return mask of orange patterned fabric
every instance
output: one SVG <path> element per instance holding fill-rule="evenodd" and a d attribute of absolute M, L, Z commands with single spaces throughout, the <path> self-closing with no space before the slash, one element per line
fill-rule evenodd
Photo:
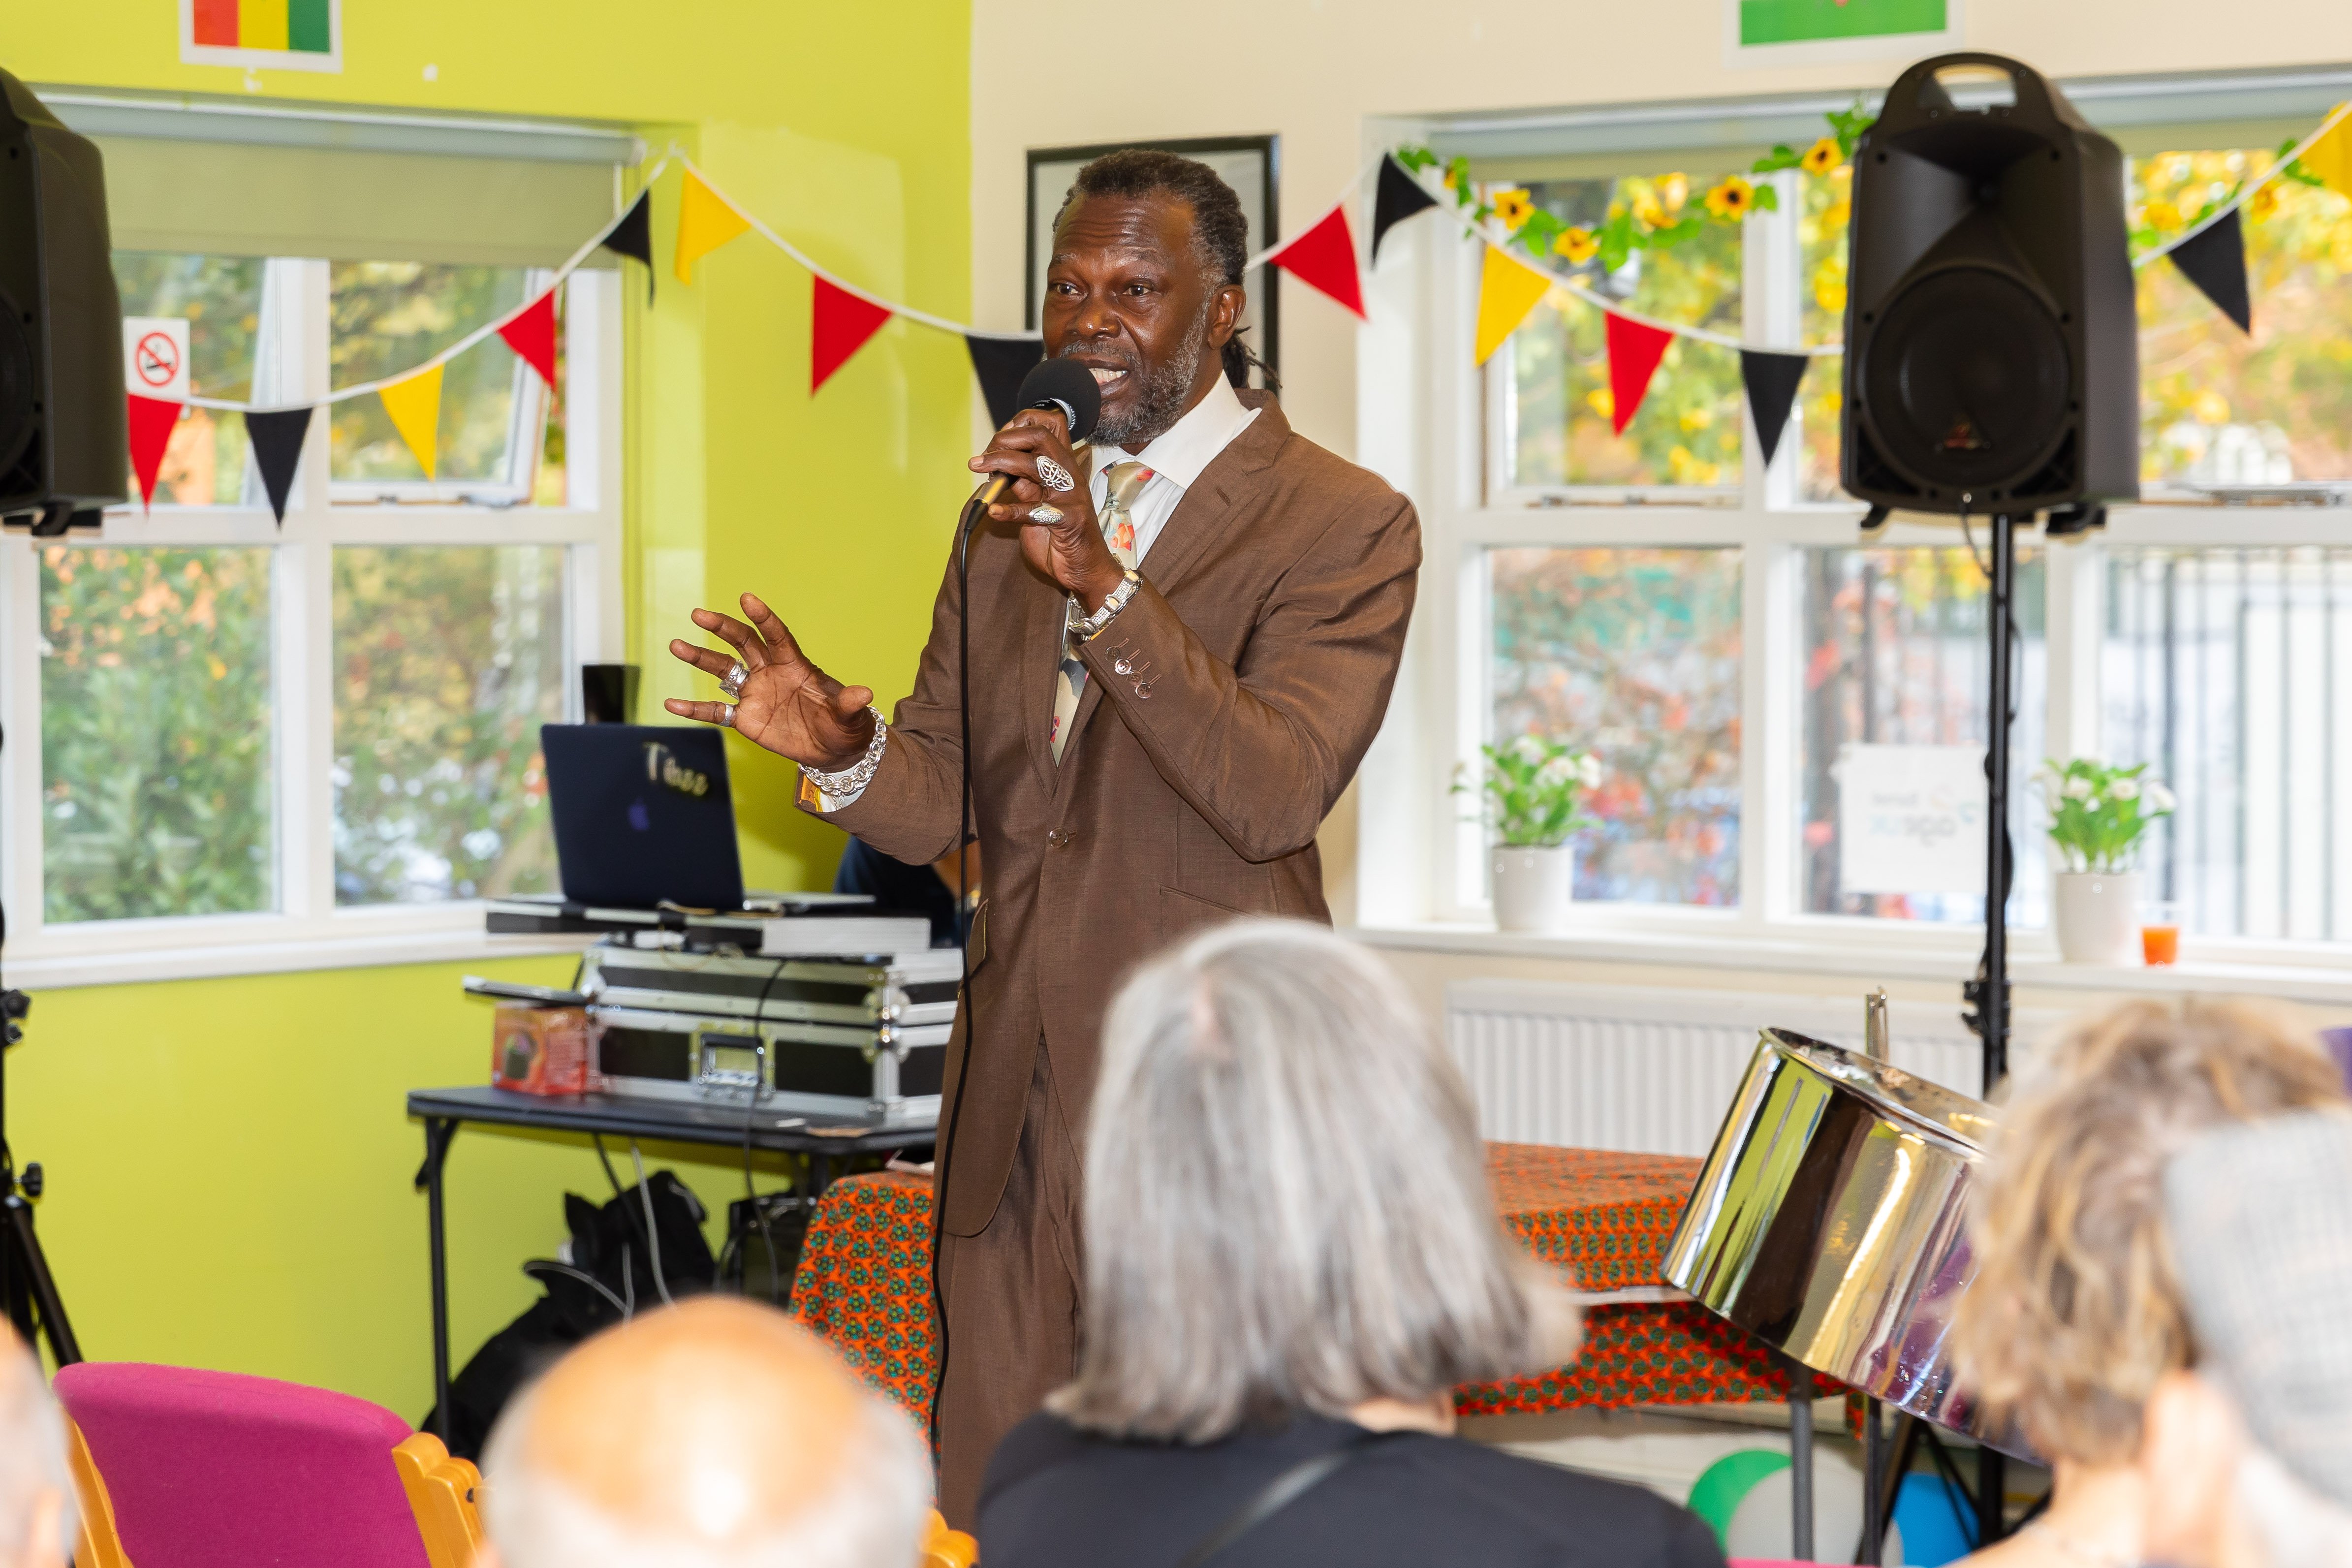
<path fill-rule="evenodd" d="M 931 1279 L 932 1182 L 922 1174 L 887 1171 L 843 1178 L 828 1187 L 812 1217 L 791 1293 L 791 1313 L 831 1341 L 849 1363 L 900 1402 L 919 1424 L 929 1425 L 934 1352 Z"/>
<path fill-rule="evenodd" d="M 927 1178 L 898 1172 L 845 1178 L 829 1188 L 811 1221 L 791 1310 L 920 1420 L 928 1420 L 933 1352 L 929 1270 L 931 1187 Z M 1488 1157 L 1498 1210 L 1538 1258 L 1571 1268 L 1580 1289 L 1601 1291 L 1656 1285 L 1658 1265 L 1699 1168 L 1695 1159 L 1492 1143 Z M 1464 1414 L 1528 1413 L 1581 1406 L 1777 1401 L 1787 1397 L 1788 1379 L 1769 1350 L 1694 1302 L 1598 1305 L 1587 1310 L 1585 1347 L 1575 1365 L 1530 1378 L 1462 1387 L 1456 1404 Z M 1835 1394 L 1842 1385 L 1818 1377 L 1817 1394 Z"/>
<path fill-rule="evenodd" d="M 1700 1170 L 1698 1159 L 1504 1143 L 1488 1144 L 1489 1169 L 1498 1209 L 1538 1258 L 1572 1268 L 1579 1289 L 1601 1291 L 1659 1284 L 1656 1269 Z"/>

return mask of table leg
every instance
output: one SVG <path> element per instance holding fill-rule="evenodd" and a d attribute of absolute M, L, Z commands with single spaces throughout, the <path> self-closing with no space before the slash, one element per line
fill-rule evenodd
<path fill-rule="evenodd" d="M 446 1247 L 444 1171 L 448 1146 L 459 1124 L 453 1119 L 426 1118 L 425 1123 L 426 1152 L 417 1182 L 426 1189 L 428 1201 L 428 1242 L 436 1435 L 446 1444 L 450 1431 L 450 1363 Z"/>
<path fill-rule="evenodd" d="M 1887 1457 L 1887 1441 L 1879 1402 L 1865 1395 L 1862 1408 L 1864 1483 L 1863 1501 L 1864 1519 L 1862 1538 L 1857 1562 L 1871 1568 L 1877 1568 L 1883 1561 L 1886 1521 L 1883 1503 Z"/>
<path fill-rule="evenodd" d="M 1979 1447 L 1977 1505 L 1978 1516 L 1978 1549 L 1981 1550 L 2000 1542 L 2007 1532 L 2005 1515 L 2006 1477 L 2005 1455 L 1989 1446 Z"/>
<path fill-rule="evenodd" d="M 829 1154 L 820 1152 L 812 1152 L 810 1158 L 810 1191 L 808 1195 L 812 1201 L 822 1196 L 831 1182 L 832 1159 Z"/>
<path fill-rule="evenodd" d="M 1785 1362 L 1789 1376 L 1788 1407 L 1790 1413 L 1792 1501 L 1792 1559 L 1801 1562 L 1814 1561 L 1814 1437 L 1811 1375 L 1809 1370 L 1791 1360 Z"/>

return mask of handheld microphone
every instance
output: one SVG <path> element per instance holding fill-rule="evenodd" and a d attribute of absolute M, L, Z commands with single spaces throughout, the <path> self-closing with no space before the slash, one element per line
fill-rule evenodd
<path fill-rule="evenodd" d="M 1026 374 L 1016 395 L 1021 409 L 1058 408 L 1064 415 L 1075 450 L 1083 451 L 1100 416 L 1101 391 L 1089 370 L 1073 360 L 1047 358 Z M 994 504 L 1013 481 L 1012 476 L 990 475 L 974 499 L 982 508 Z"/>

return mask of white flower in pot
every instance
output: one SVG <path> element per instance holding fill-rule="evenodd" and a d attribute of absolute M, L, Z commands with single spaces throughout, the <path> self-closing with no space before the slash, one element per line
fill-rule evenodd
<path fill-rule="evenodd" d="M 2050 836 L 2066 865 L 2054 878 L 2054 926 L 2062 957 L 2070 963 L 2121 964 L 2137 961 L 2141 879 L 2130 864 L 2153 822 L 2175 810 L 2175 796 L 2162 783 L 2144 778 L 2147 764 L 2112 768 L 2091 759 L 2076 758 L 2062 765 L 2047 761 L 2033 776 L 2051 817 Z"/>
<path fill-rule="evenodd" d="M 1574 835 L 1592 823 L 1580 809 L 1583 795 L 1601 783 L 1602 769 L 1593 754 L 1532 734 L 1523 734 L 1506 744 L 1483 746 L 1484 775 L 1477 786 L 1457 781 L 1454 793 L 1478 793 L 1494 844 L 1492 853 L 1493 893 L 1497 928 L 1506 931 L 1556 931 L 1565 927 L 1573 892 Z"/>

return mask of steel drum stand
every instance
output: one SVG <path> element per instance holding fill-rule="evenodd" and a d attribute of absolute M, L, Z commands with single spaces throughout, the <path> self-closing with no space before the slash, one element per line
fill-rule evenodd
<path fill-rule="evenodd" d="M 2018 703 L 2013 674 L 2017 647 L 2013 615 L 2016 527 L 2032 525 L 2033 518 L 1998 514 L 1990 519 L 1988 616 L 1990 653 L 1986 885 L 1984 949 L 1976 977 L 1963 985 L 1964 1022 L 1981 1042 L 1981 1096 L 1988 1100 L 2007 1073 L 2011 996 L 2007 958 L 2006 905 L 2014 873 L 2007 810 L 2011 788 L 2010 738 Z M 1856 1563 L 1877 1565 L 1896 1496 L 1924 1436 L 1941 1475 L 1974 1501 L 1973 1542 L 1979 1551 L 2006 1535 L 2006 1457 L 1990 1445 L 1979 1446 L 1975 1487 L 1964 1486 L 1942 1445 L 1914 1417 L 1901 1414 L 1888 1431 L 1878 1400 L 1865 1398 L 1864 1406 L 1864 1518 Z"/>

